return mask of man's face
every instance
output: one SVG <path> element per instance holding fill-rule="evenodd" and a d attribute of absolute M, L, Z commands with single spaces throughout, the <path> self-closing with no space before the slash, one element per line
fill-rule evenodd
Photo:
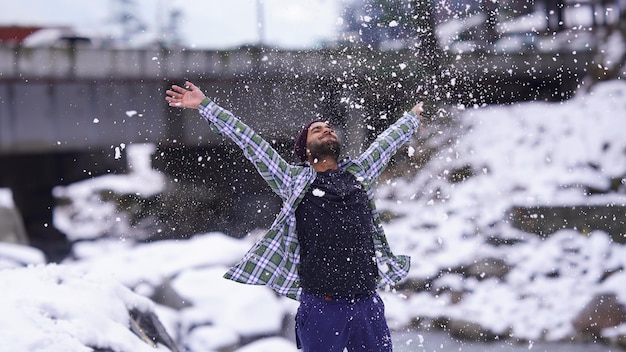
<path fill-rule="evenodd" d="M 316 122 L 311 125 L 308 131 L 307 140 L 307 150 L 314 159 L 324 157 L 333 157 L 334 159 L 338 159 L 341 148 L 338 137 L 328 123 L 319 121 L 321 122 Z"/>

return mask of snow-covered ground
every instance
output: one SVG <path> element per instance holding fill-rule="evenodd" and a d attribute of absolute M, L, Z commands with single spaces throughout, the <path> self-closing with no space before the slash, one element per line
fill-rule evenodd
<path fill-rule="evenodd" d="M 626 83 L 615 81 L 599 85 L 591 92 L 562 103 L 530 102 L 504 107 L 460 108 L 461 131 L 441 131 L 443 136 L 453 135 L 455 142 L 444 149 L 410 179 L 396 178 L 378 187 L 379 209 L 397 216 L 385 226 L 393 251 L 413 256 L 409 282 L 430 282 L 430 290 L 418 291 L 410 289 L 382 292 L 390 325 L 395 331 L 404 330 L 413 319 L 445 317 L 478 323 L 487 330 L 525 340 L 560 340 L 573 335 L 572 318 L 598 293 L 613 293 L 626 306 L 626 246 L 614 243 L 605 232 L 596 231 L 584 236 L 572 230 L 562 230 L 544 239 L 511 227 L 506 210 L 515 205 L 559 205 L 612 204 L 622 206 L 626 204 L 626 135 L 622 130 L 626 113 Z M 154 311 L 180 346 L 188 351 L 215 351 L 253 341 L 235 351 L 296 351 L 295 344 L 282 333 L 295 314 L 297 302 L 275 296 L 268 288 L 237 284 L 221 278 L 227 267 L 236 262 L 258 236 L 257 232 L 238 240 L 221 233 L 206 233 L 184 240 L 167 240 L 139 245 L 129 237 L 81 241 L 74 245 L 72 258 L 61 264 L 47 265 L 35 251 L 9 244 L 0 244 L 0 293 L 0 351 L 89 351 L 89 346 L 121 351 L 154 351 L 128 331 L 128 310 Z M 82 191 L 103 187 L 150 194 L 154 189 L 144 189 L 147 184 L 161 179 L 141 163 L 128 175 L 95 179 L 56 190 L 56 194 L 75 197 L 83 212 L 58 209 L 54 221 L 65 230 L 80 225 L 86 239 L 111 230 L 110 221 L 125 222 L 124 216 L 112 217 L 112 208 L 98 207 L 102 213 L 85 216 L 100 200 Z M 487 258 L 502 260 L 511 267 L 505 277 L 465 277 L 449 268 L 466 267 Z M 609 190 L 610 180 L 622 178 L 619 189 L 596 195 L 585 194 L 585 186 Z M 461 182 L 449 182 L 449 174 L 469 165 L 473 175 Z M 492 245 L 485 240 L 489 237 L 518 240 L 516 245 Z M 605 331 L 605 335 L 626 334 L 626 324 Z M 453 294 L 462 292 L 462 299 L 454 304 Z M 81 238 L 80 233 L 72 232 L 71 239 Z M 18 262 L 32 263 L 25 267 Z"/>

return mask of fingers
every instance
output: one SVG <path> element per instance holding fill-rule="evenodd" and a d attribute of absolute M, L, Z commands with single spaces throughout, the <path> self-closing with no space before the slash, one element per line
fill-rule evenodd
<path fill-rule="evenodd" d="M 183 93 L 179 93 L 174 91 L 175 90 L 167 90 L 165 100 L 168 102 L 169 106 L 176 107 L 178 107 L 182 106 Z M 176 86 L 172 86 L 172 89 L 175 89 L 180 91 L 181 87 Z"/>
<path fill-rule="evenodd" d="M 185 93 L 189 92 L 190 91 L 186 89 L 177 85 L 172 85 L 171 89 L 167 90 L 166 93 L 166 100 L 172 102 L 175 100 L 182 100 L 184 97 Z"/>
<path fill-rule="evenodd" d="M 176 97 L 170 96 L 166 96 L 165 99 L 170 105 L 171 106 L 178 106 L 182 103 L 181 102 L 182 99 Z"/>
<path fill-rule="evenodd" d="M 185 87 L 183 87 L 176 85 L 172 85 L 171 90 L 167 90 L 166 93 L 169 95 L 174 96 L 181 97 L 186 93 L 192 91 L 198 91 L 200 90 L 197 86 L 192 83 L 188 81 L 185 82 Z"/>
<path fill-rule="evenodd" d="M 184 88 L 177 85 L 172 85 L 172 90 L 180 94 L 181 95 L 188 91 L 188 90 Z"/>
<path fill-rule="evenodd" d="M 421 113 L 424 111 L 423 108 L 423 102 L 419 102 L 410 110 L 419 117 L 421 117 Z"/>
<path fill-rule="evenodd" d="M 186 81 L 185 84 L 185 88 L 192 90 L 199 90 L 199 88 L 191 82 L 190 81 Z"/>
<path fill-rule="evenodd" d="M 167 90 L 166 93 L 169 96 L 173 98 L 182 98 L 184 94 L 183 92 L 179 93 L 172 90 Z"/>

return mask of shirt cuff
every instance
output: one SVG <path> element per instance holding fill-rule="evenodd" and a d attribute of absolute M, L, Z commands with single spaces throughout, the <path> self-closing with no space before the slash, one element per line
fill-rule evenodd
<path fill-rule="evenodd" d="M 199 104 L 199 108 L 206 107 L 211 103 L 211 100 L 210 99 L 205 97 L 201 103 Z"/>

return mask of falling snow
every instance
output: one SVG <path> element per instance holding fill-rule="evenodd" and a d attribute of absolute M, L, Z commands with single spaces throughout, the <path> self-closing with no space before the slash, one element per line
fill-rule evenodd
<path fill-rule="evenodd" d="M 621 128 L 626 111 L 626 84 L 618 81 L 599 84 L 563 103 L 532 102 L 507 106 L 483 106 L 461 103 L 449 109 L 458 111 L 461 130 L 435 132 L 453 142 L 408 177 L 381 182 L 376 193 L 378 210 L 392 219 L 383 224 L 394 253 L 411 255 L 412 269 L 402 290 L 387 289 L 380 291 L 394 338 L 418 321 L 468 321 L 494 333 L 524 342 L 521 347 L 536 351 L 541 340 L 564 341 L 576 336 L 571 320 L 596 294 L 613 293 L 626 306 L 626 249 L 605 232 L 563 228 L 544 238 L 512 227 L 509 211 L 513 206 L 626 206 L 626 138 Z M 54 226 L 73 242 L 72 255 L 60 264 L 46 264 L 44 255 L 35 249 L 0 242 L 0 288 L 4 298 L 0 304 L 0 341 L 13 351 L 90 350 L 92 345 L 104 350 L 153 351 L 128 331 L 127 309 L 134 308 L 156 312 L 174 338 L 185 343 L 188 351 L 230 350 L 238 343 L 264 337 L 236 351 L 296 351 L 294 342 L 284 337 L 284 323 L 293 319 L 298 303 L 277 296 L 267 287 L 236 284 L 222 278 L 223 273 L 242 257 L 259 236 L 256 231 L 239 240 L 219 232 L 201 233 L 184 240 L 166 240 L 149 243 L 132 241 L 133 219 L 120 212 L 102 196 L 112 193 L 149 197 L 164 191 L 167 177 L 148 165 L 154 145 L 133 145 L 127 174 L 112 174 L 54 188 L 55 198 L 73 201 L 71 206 L 62 202 L 54 208 Z M 461 40 L 461 33 L 485 22 L 485 16 L 468 16 L 438 27 L 437 34 L 441 44 L 460 60 L 461 54 L 477 50 L 474 42 Z M 588 43 L 597 40 L 591 32 L 579 27 L 573 37 L 535 38 L 532 44 L 544 52 L 563 41 L 574 55 L 587 49 Z M 545 31 L 545 17 L 532 13 L 501 25 L 505 33 Z M 458 272 L 484 259 L 499 259 L 512 267 L 502 278 L 480 271 L 470 278 Z M 607 73 L 624 51 L 623 39 L 613 35 L 604 62 L 597 62 L 594 68 Z M 515 55 L 529 44 L 525 38 L 504 38 L 492 49 Z M 360 17 L 360 31 L 379 26 L 398 30 L 405 21 L 396 18 L 378 24 L 370 15 Z M 606 341 L 626 336 L 625 323 L 600 331 Z M 414 334 L 397 344 L 424 349 L 428 335 Z M 164 287 L 177 294 L 177 310 L 162 303 Z M 341 103 L 357 110 L 365 106 L 363 99 L 341 97 Z M 408 71 L 410 63 L 402 62 L 389 74 L 395 78 Z M 123 158 L 125 143 L 112 147 L 115 161 Z M 13 207 L 12 199 L 0 188 L 0 205 Z M 411 163 L 421 153 L 411 146 L 406 150 Z M 126 117 L 143 117 L 137 110 L 126 110 Z M 266 65 L 272 64 L 270 55 L 259 59 Z M 494 245 L 485 239 L 517 244 Z M 111 233 L 124 233 L 127 237 L 105 237 Z M 540 75 L 533 66 L 527 73 L 535 77 Z M 323 197 L 325 192 L 314 188 L 313 195 Z M 563 58 L 554 54 L 548 61 L 558 62 Z M 450 87 L 462 81 L 450 76 Z M 542 219 L 542 214 L 532 213 L 529 219 Z M 373 124 L 364 125 L 369 130 L 377 130 Z M 199 155 L 197 163 L 209 161 Z M 339 76 L 336 84 L 345 84 Z"/>
<path fill-rule="evenodd" d="M 561 104 L 529 103 L 516 106 L 467 110 L 466 120 L 472 126 L 463 133 L 455 147 L 443 150 L 443 158 L 426 166 L 412 180 L 398 179 L 378 187 L 379 210 L 392 212 L 400 216 L 384 226 L 395 253 L 411 254 L 413 263 L 409 279 L 418 280 L 443 274 L 431 284 L 434 290 L 446 287 L 469 291 L 462 302 L 453 305 L 446 294 L 382 291 L 387 317 L 395 337 L 416 318 L 441 317 L 470 319 L 496 332 L 509 329 L 514 336 L 532 341 L 542 338 L 561 339 L 572 333 L 569 320 L 596 292 L 613 292 L 626 302 L 626 276 L 618 271 L 602 283 L 597 281 L 602 272 L 626 265 L 623 246 L 612 244 L 605 233 L 595 232 L 586 237 L 571 230 L 560 232 L 545 240 L 515 231 L 500 221 L 506 206 L 515 202 L 559 201 L 568 204 L 596 203 L 600 201 L 624 205 L 623 195 L 609 194 L 593 198 L 558 185 L 566 183 L 598 183 L 626 172 L 623 149 L 626 144 L 623 133 L 614 127 L 626 113 L 624 83 L 606 83 L 592 92 Z M 136 345 L 133 335 L 108 334 L 101 328 L 103 323 L 116 325 L 124 321 L 115 311 L 107 310 L 101 318 L 83 313 L 84 305 L 71 305 L 62 297 L 83 297 L 97 307 L 128 306 L 141 299 L 129 292 L 119 296 L 118 282 L 145 296 L 150 296 L 168 280 L 190 306 L 178 311 L 157 304 L 156 312 L 173 335 L 178 335 L 197 351 L 217 349 L 249 336 L 279 336 L 284 316 L 294 314 L 298 303 L 278 298 L 269 288 L 242 285 L 224 280 L 221 276 L 253 243 L 255 236 L 238 240 L 215 233 L 199 234 L 188 240 L 176 240 L 142 244 L 116 240 L 82 241 L 74 245 L 74 259 L 53 267 L 45 266 L 42 256 L 28 255 L 4 243 L 0 248 L 31 267 L 0 272 L 0 282 L 12 282 L 3 288 L 5 309 L 0 322 L 0 339 L 23 351 L 50 341 L 68 350 L 95 337 L 104 344 Z M 157 191 L 165 183 L 139 160 L 132 175 L 108 175 L 56 190 L 65 196 L 84 200 L 79 209 L 93 212 L 93 217 L 73 216 L 66 207 L 57 209 L 55 226 L 72 235 L 75 241 L 103 231 L 100 226 L 110 226 L 110 222 L 98 220 L 107 209 L 94 209 L 92 195 L 106 189 L 143 194 Z M 486 256 L 504 258 L 515 266 L 507 281 L 461 278 L 447 269 L 476 261 Z M 496 221 L 495 232 L 525 241 L 516 248 L 487 246 L 474 232 L 477 228 L 488 231 Z M 438 170 L 449 170 L 468 163 L 489 172 L 481 172 L 459 184 L 447 184 L 438 175 Z M 32 291 L 59 292 L 45 276 L 62 277 L 64 295 L 47 296 L 45 310 L 29 309 L 43 305 L 41 297 L 27 294 Z M 279 346 L 281 351 L 295 351 L 294 344 L 285 338 L 272 337 L 257 342 Z M 32 322 L 44 319 L 54 311 L 57 324 L 48 325 L 49 330 L 34 330 Z M 541 279 L 552 266 L 568 272 L 563 278 Z M 570 267 L 561 259 L 563 244 L 572 250 L 567 254 L 579 267 Z M 398 344 L 415 346 L 416 334 Z M 89 273 L 90 281 L 80 280 L 81 271 Z M 599 166 L 588 168 L 588 160 L 596 160 Z M 552 155 L 550 164 L 544 161 L 547 151 Z M 403 198 L 417 192 L 413 200 Z M 528 347 L 538 346 L 536 342 L 529 342 Z M 214 336 L 210 342 L 204 336 Z"/>
<path fill-rule="evenodd" d="M 312 192 L 313 195 L 317 197 L 323 197 L 325 194 L 326 193 L 322 190 L 318 188 L 315 188 Z"/>

